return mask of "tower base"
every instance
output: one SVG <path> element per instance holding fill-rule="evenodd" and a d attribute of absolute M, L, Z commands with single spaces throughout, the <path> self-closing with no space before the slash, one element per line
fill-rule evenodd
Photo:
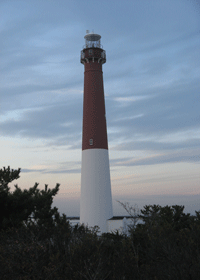
<path fill-rule="evenodd" d="M 80 222 L 90 227 L 99 226 L 101 232 L 107 232 L 107 220 L 113 217 L 112 202 L 111 190 L 110 175 L 109 164 L 108 149 L 88 149 L 82 151 L 82 159 L 81 182 L 81 192 L 80 215 Z"/>

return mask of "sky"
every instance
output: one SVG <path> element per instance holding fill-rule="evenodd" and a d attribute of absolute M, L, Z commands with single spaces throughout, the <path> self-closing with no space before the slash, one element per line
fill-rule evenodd
<path fill-rule="evenodd" d="M 106 51 L 107 61 L 103 66 L 104 88 L 106 107 L 111 181 L 114 215 L 124 215 L 126 210 L 116 201 L 126 202 L 140 209 L 149 204 L 172 205 L 176 204 L 185 206 L 185 211 L 194 214 L 194 210 L 200 210 L 200 60 L 200 2 L 196 0 L 131 0 L 118 1 L 105 0 L 99 1 L 83 0 L 33 0 L 0 0 L 0 29 L 1 33 L 0 52 L 0 145 L 1 149 L 0 168 L 8 166 L 14 169 L 21 167 L 21 177 L 11 185 L 17 184 L 23 188 L 29 188 L 39 181 L 41 190 L 47 183 L 51 189 L 60 182 L 60 190 L 53 202 L 60 212 L 69 216 L 79 216 L 81 169 L 81 158 L 83 90 L 84 67 L 80 62 L 80 53 L 84 45 L 84 38 L 87 29 L 101 35 L 101 43 Z"/>

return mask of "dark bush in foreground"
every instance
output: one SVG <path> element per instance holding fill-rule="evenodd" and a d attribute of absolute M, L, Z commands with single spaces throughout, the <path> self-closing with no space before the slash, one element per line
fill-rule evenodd
<path fill-rule="evenodd" d="M 171 280 L 178 279 L 183 280 L 200 279 L 200 228 L 198 214 L 194 217 L 191 217 L 188 227 L 177 229 L 171 225 L 166 223 L 161 225 L 152 221 L 150 216 L 146 223 L 138 225 L 130 230 L 130 236 L 122 235 L 118 233 L 98 235 L 96 229 L 92 230 L 79 226 L 72 228 L 66 220 L 60 218 L 60 223 L 53 227 L 48 228 L 32 225 L 28 227 L 23 227 L 4 230 L 0 231 L 0 263 L 1 279 L 100 279 L 147 279 Z"/>
<path fill-rule="evenodd" d="M 36 186 L 28 190 L 23 191 L 16 186 L 12 194 L 7 184 L 18 177 L 20 170 L 16 171 L 8 169 L 0 170 L 0 200 L 1 204 L 0 223 L 0 265 L 1 279 L 15 280 L 44 279 L 53 280 L 76 279 L 80 280 L 85 279 L 98 280 L 102 279 L 159 280 L 195 280 L 200 279 L 200 212 L 196 212 L 195 216 L 183 213 L 184 207 L 176 205 L 162 207 L 158 205 L 149 205 L 144 207 L 139 217 L 144 222 L 131 227 L 128 236 L 116 232 L 98 235 L 98 228 L 89 229 L 82 226 L 71 227 L 65 215 L 60 216 L 56 208 L 52 208 L 53 197 L 58 191 L 58 186 L 52 190 L 46 188 L 42 191 L 38 190 Z M 8 213 L 2 211 L 7 209 Z"/>

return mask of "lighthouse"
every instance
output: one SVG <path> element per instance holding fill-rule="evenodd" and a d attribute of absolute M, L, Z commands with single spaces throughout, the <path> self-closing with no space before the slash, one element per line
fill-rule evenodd
<path fill-rule="evenodd" d="M 103 78 L 102 66 L 106 61 L 106 54 L 101 45 L 101 35 L 87 32 L 84 38 L 85 40 L 85 44 L 81 53 L 81 62 L 84 66 L 84 86 L 83 109 L 82 151 L 81 184 L 80 218 L 80 222 L 90 227 L 99 226 L 101 232 L 107 232 L 107 220 L 113 217 L 110 173 L 108 147 L 107 130 L 105 108 L 105 104 Z"/>

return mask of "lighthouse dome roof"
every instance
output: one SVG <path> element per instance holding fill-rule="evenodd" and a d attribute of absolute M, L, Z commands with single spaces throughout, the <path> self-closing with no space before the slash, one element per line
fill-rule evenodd
<path fill-rule="evenodd" d="M 101 38 L 101 36 L 97 34 L 91 33 L 87 34 L 84 36 L 84 38 L 85 40 L 90 41 L 99 41 Z"/>

